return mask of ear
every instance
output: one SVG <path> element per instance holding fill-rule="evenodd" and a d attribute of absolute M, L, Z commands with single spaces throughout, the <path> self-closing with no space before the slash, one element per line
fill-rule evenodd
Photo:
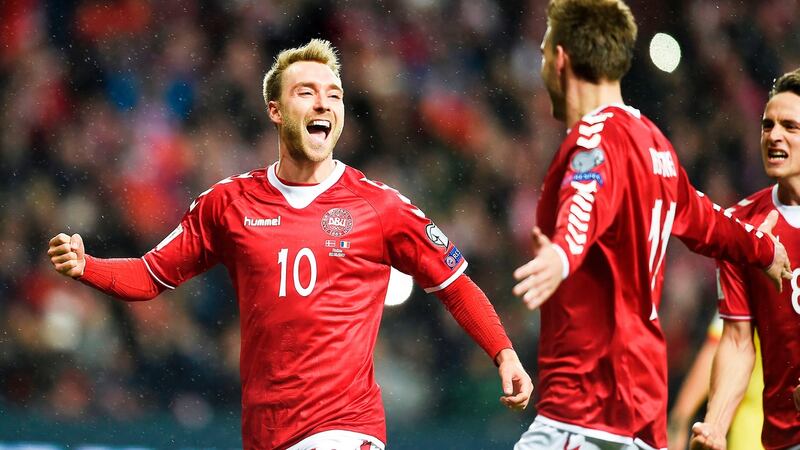
<path fill-rule="evenodd" d="M 270 119 L 275 125 L 282 124 L 282 115 L 279 106 L 278 101 L 273 100 L 268 102 L 267 107 L 268 111 L 268 115 Z"/>
<path fill-rule="evenodd" d="M 559 76 L 565 71 L 567 67 L 570 63 L 569 56 L 561 45 L 557 45 L 555 49 L 555 65 L 556 71 Z"/>

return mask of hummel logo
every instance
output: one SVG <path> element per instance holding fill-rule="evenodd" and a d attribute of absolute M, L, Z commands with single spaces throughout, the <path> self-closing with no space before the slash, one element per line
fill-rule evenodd
<path fill-rule="evenodd" d="M 256 219 L 244 217 L 244 226 L 255 227 L 264 227 L 279 226 L 281 223 L 281 217 L 279 216 L 276 218 L 265 218 L 267 219 L 262 218 Z"/>

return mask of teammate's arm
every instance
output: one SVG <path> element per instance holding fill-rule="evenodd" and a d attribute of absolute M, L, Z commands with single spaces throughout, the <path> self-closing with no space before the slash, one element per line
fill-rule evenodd
<path fill-rule="evenodd" d="M 701 449 L 726 450 L 726 435 L 737 408 L 747 388 L 754 364 L 755 358 L 755 348 L 753 342 L 753 329 L 750 321 L 739 321 L 725 320 L 723 331 L 712 368 L 711 383 L 707 412 L 704 421 L 695 424 L 692 429 L 693 435 L 691 449 Z"/>
<path fill-rule="evenodd" d="M 587 250 L 610 225 L 619 206 L 626 180 L 614 178 L 613 162 L 601 148 L 588 149 L 577 145 L 570 156 L 571 162 L 567 170 L 559 192 L 559 204 L 555 229 L 551 238 L 543 234 L 538 228 L 534 228 L 532 245 L 534 258 L 514 271 L 513 276 L 519 282 L 513 289 L 513 294 L 521 298 L 529 309 L 536 309 L 552 295 L 564 279 L 578 268 L 585 258 Z"/>
<path fill-rule="evenodd" d="M 690 183 L 684 169 L 679 167 L 679 176 L 677 209 L 672 234 L 678 237 L 693 251 L 710 257 L 727 260 L 735 263 L 755 266 L 764 269 L 780 291 L 782 284 L 782 278 L 791 279 L 791 270 L 785 248 L 770 234 L 777 220 L 777 212 L 771 213 L 758 229 L 760 233 L 749 230 L 721 208 L 695 189 Z M 769 236 L 763 238 L 762 233 Z"/>

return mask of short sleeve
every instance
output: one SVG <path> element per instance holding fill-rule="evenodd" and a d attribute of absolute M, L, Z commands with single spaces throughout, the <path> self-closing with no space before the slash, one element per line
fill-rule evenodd
<path fill-rule="evenodd" d="M 387 191 L 387 201 L 380 213 L 388 262 L 392 266 L 405 273 L 412 275 L 416 281 L 420 285 L 429 293 L 438 291 L 448 286 L 462 274 L 467 266 L 467 262 L 458 248 L 425 214 L 402 195 L 394 191 L 395 195 Z"/>
<path fill-rule="evenodd" d="M 193 277 L 209 269 L 218 262 L 215 236 L 218 220 L 222 213 L 219 198 L 210 194 L 211 188 L 198 197 L 192 204 L 177 227 L 154 248 L 142 257 L 150 274 L 160 283 L 166 287 L 172 289 Z"/>
<path fill-rule="evenodd" d="M 727 320 L 752 320 L 752 314 L 748 300 L 744 269 L 743 267 L 724 261 L 717 261 L 717 268 L 719 299 L 719 309 L 720 317 Z"/>

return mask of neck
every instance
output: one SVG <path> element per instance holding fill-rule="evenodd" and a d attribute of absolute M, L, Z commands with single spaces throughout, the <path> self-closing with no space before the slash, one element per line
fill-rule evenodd
<path fill-rule="evenodd" d="M 781 179 L 778 180 L 778 187 L 777 196 L 781 204 L 789 206 L 795 206 L 800 205 L 800 178 L 796 177 Z"/>
<path fill-rule="evenodd" d="M 566 95 L 566 123 L 568 128 L 572 128 L 580 119 L 588 113 L 604 105 L 615 103 L 623 103 L 621 91 L 621 86 L 619 80 L 613 81 L 602 80 L 597 83 L 593 83 L 573 77 L 569 77 L 572 78 L 567 84 Z"/>
<path fill-rule="evenodd" d="M 280 155 L 278 165 L 276 169 L 276 175 L 283 180 L 294 183 L 311 184 L 321 183 L 332 173 L 335 167 L 335 163 L 331 155 L 322 161 L 317 162 L 304 159 L 302 160 L 295 159 L 288 155 Z"/>

